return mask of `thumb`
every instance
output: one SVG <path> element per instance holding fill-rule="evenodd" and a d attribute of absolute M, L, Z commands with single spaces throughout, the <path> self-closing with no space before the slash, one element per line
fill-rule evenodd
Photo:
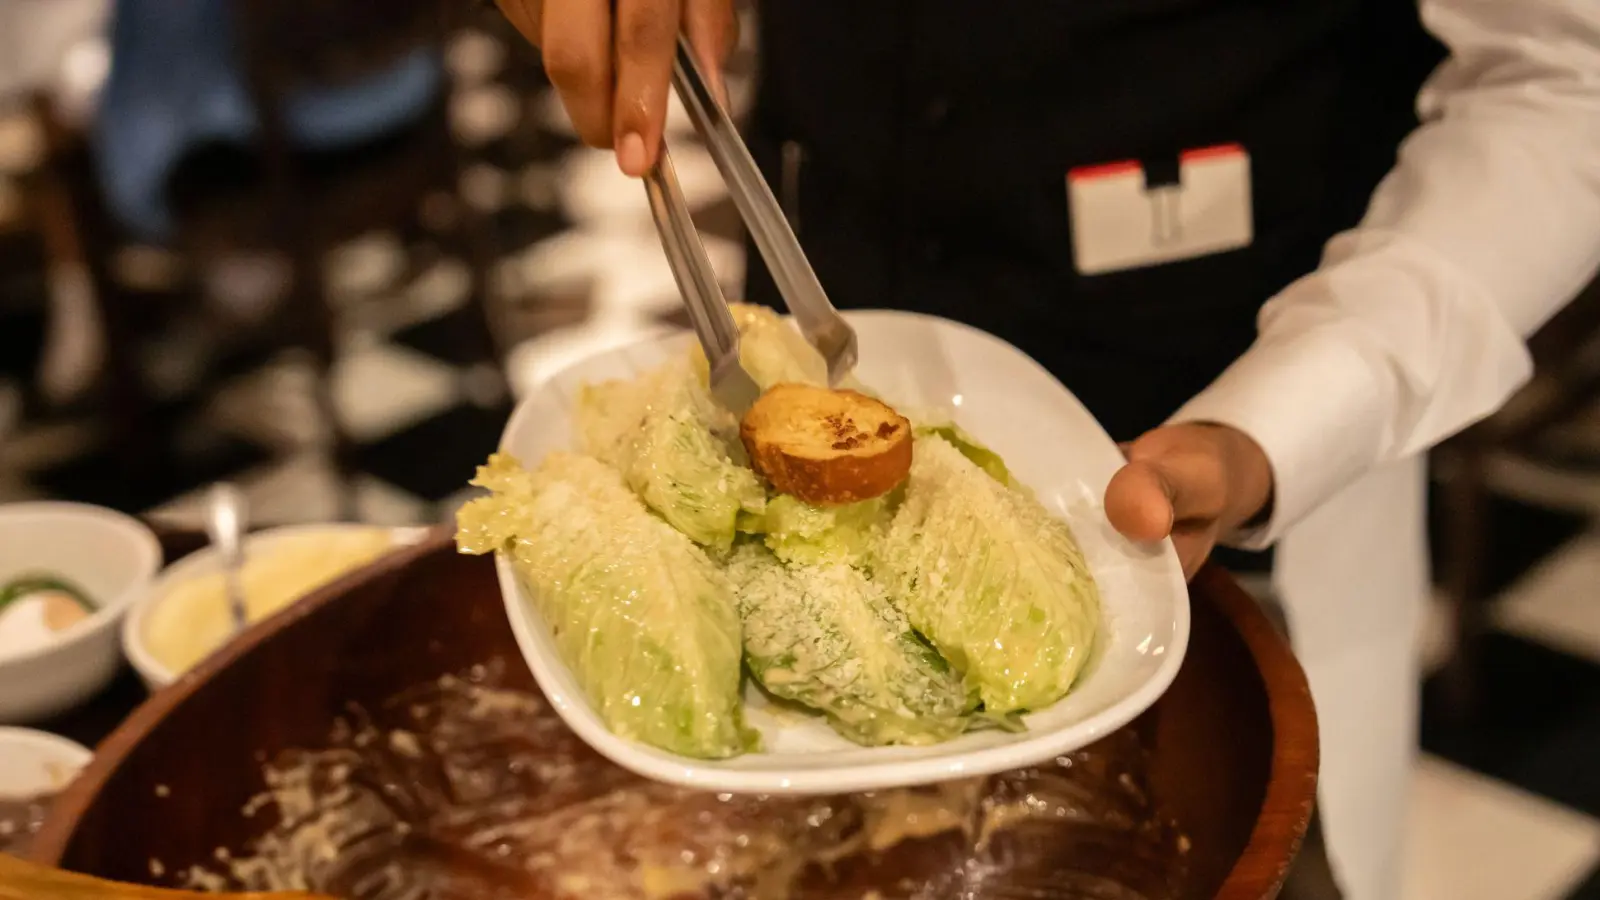
<path fill-rule="evenodd" d="M 1204 426 L 1180 425 L 1159 428 L 1144 435 L 1124 450 L 1129 462 L 1114 475 L 1107 488 L 1105 500 L 1106 513 L 1113 526 L 1131 540 L 1148 542 L 1167 537 L 1179 524 L 1215 521 L 1225 512 L 1228 496 L 1224 456 L 1213 429 Z"/>
<path fill-rule="evenodd" d="M 1176 491 L 1157 465 L 1151 461 L 1140 460 L 1129 463 L 1115 473 L 1107 487 L 1104 502 L 1106 515 L 1115 529 L 1131 540 L 1144 543 L 1161 540 L 1171 534 L 1176 521 Z"/>

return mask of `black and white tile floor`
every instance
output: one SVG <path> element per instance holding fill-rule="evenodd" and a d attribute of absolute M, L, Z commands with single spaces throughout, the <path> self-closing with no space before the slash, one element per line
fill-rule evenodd
<path fill-rule="evenodd" d="M 1600 900 L 1600 504 L 1600 475 L 1551 483 L 1554 474 L 1508 467 L 1502 478 L 1510 494 L 1498 516 L 1496 630 L 1486 650 L 1488 695 L 1482 720 L 1469 727 L 1448 725 L 1425 703 L 1422 753 L 1415 772 L 1404 900 Z M 493 274 L 497 297 L 520 314 L 532 338 L 518 345 L 507 366 L 514 391 L 570 359 L 660 326 L 677 310 L 676 293 L 637 184 L 620 177 L 608 156 L 577 147 L 552 96 L 514 91 L 500 74 L 527 63 L 527 53 L 486 32 L 467 32 L 456 39 L 449 59 L 460 81 L 456 126 L 478 154 L 461 188 L 468 201 L 492 212 L 503 253 Z M 356 505 L 363 519 L 404 524 L 443 518 L 458 504 L 473 466 L 495 445 L 509 402 L 486 390 L 444 335 L 462 310 L 467 275 L 459 262 L 443 259 L 402 281 L 406 250 L 394 235 L 374 235 L 345 248 L 329 275 L 354 325 L 333 383 L 340 415 L 360 444 Z M 0 374 L 0 500 L 59 495 L 181 518 L 192 516 L 198 491 L 213 478 L 231 477 L 246 487 L 261 521 L 300 521 L 334 517 L 335 476 L 316 448 L 316 425 L 304 370 L 291 361 L 278 361 L 234 378 L 218 391 L 205 412 L 214 429 L 200 429 L 164 483 L 125 485 L 91 421 L 19 421 L 19 391 Z M 742 255 L 715 171 L 678 109 L 669 134 L 686 194 L 702 215 L 709 252 L 730 289 L 742 280 Z M 38 279 L 0 279 L 0 371 L 23 372 L 36 365 L 43 324 L 28 315 L 7 317 L 7 296 L 41 289 Z M 1440 641 L 1425 639 L 1418 652 L 1436 658 Z M 0 208 L 8 203 L 8 184 L 0 179 Z M 7 153 L 0 125 L 0 172 Z"/>

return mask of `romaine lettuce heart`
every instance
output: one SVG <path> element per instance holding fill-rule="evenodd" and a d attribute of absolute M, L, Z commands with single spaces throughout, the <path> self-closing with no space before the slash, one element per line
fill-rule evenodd
<path fill-rule="evenodd" d="M 719 436 L 737 432 L 731 416 L 717 408 L 706 389 L 693 376 L 686 361 L 670 363 L 633 381 L 613 381 L 585 387 L 580 394 L 576 417 L 583 450 L 621 471 L 627 482 L 646 504 L 692 540 L 713 550 L 726 551 L 732 543 L 741 512 L 759 513 L 765 502 L 765 493 L 756 474 L 733 457 L 743 450 Z"/>
<path fill-rule="evenodd" d="M 1004 485 L 944 438 L 930 434 L 918 439 L 904 498 L 874 556 L 874 569 L 917 630 L 929 640 L 981 698 L 988 713 L 1001 714 L 1040 709 L 1065 696 L 1087 663 L 1096 637 L 1099 617 L 1099 593 L 1069 528 L 1026 492 Z"/>
<path fill-rule="evenodd" d="M 884 589 L 862 571 L 844 563 L 793 564 L 782 561 L 761 545 L 750 543 L 737 548 L 728 567 L 743 624 L 747 664 L 754 677 L 772 694 L 824 712 L 838 733 L 862 745 L 937 743 L 959 735 L 971 725 L 963 681 L 913 632 L 904 615 L 890 601 Z"/>
<path fill-rule="evenodd" d="M 756 748 L 756 734 L 744 725 L 741 691 L 741 627 L 729 580 L 705 552 L 645 507 L 617 473 L 593 457 L 555 452 L 530 474 L 507 455 L 495 454 L 473 482 L 492 493 L 470 502 L 458 513 L 458 546 L 466 553 L 505 552 L 552 633 L 559 653 L 612 733 L 678 754 L 698 758 L 725 758 Z"/>

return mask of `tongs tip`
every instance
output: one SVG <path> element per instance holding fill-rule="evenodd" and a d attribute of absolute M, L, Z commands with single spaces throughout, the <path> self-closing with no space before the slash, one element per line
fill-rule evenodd
<path fill-rule="evenodd" d="M 710 381 L 713 397 L 725 409 L 741 418 L 758 400 L 762 392 L 759 386 L 744 368 L 736 355 L 730 358 L 711 364 Z"/>

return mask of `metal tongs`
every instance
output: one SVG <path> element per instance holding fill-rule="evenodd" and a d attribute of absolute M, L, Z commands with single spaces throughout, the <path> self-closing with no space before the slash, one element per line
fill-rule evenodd
<path fill-rule="evenodd" d="M 685 37 L 679 37 L 673 83 L 722 177 L 737 208 L 802 334 L 825 359 L 830 385 L 837 385 L 856 366 L 858 354 L 856 334 L 828 299 L 777 202 L 733 124 L 710 91 Z M 709 362 L 713 394 L 726 408 L 741 414 L 759 397 L 759 389 L 739 361 L 739 333 L 684 201 L 665 143 L 656 165 L 645 177 L 645 186 L 662 242 L 692 324 Z"/>

